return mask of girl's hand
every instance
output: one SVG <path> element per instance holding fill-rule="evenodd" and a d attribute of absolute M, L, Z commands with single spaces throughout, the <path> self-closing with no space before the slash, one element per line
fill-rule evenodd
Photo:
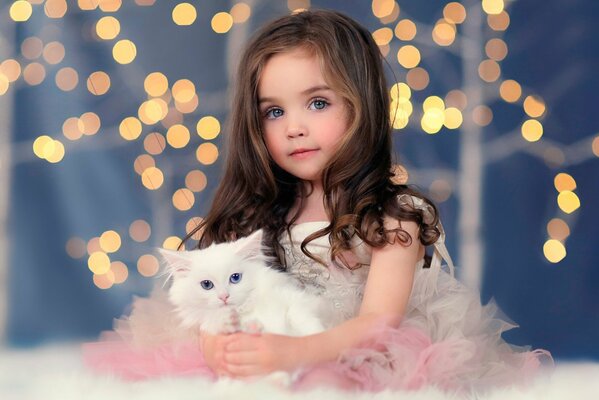
<path fill-rule="evenodd" d="M 301 345 L 301 338 L 281 335 L 263 333 L 259 334 L 236 333 L 229 336 L 229 340 L 226 346 L 225 357 L 225 370 L 229 372 L 231 376 L 236 378 L 258 375 L 264 375 L 279 370 L 290 370 L 294 369 L 300 365 L 297 355 Z"/>
<path fill-rule="evenodd" d="M 230 376 L 230 374 L 226 367 L 225 354 L 226 347 L 231 340 L 231 335 L 213 335 L 202 333 L 200 337 L 200 340 L 202 352 L 207 365 L 219 376 Z"/>

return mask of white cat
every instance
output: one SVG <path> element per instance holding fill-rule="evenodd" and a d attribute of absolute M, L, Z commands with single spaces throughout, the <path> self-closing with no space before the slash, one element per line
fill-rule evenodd
<path fill-rule="evenodd" d="M 209 334 L 230 333 L 240 330 L 245 331 L 258 331 L 295 336 L 302 336 L 317 333 L 324 330 L 320 317 L 324 308 L 322 299 L 301 289 L 292 277 L 267 266 L 268 259 L 262 248 L 262 230 L 258 230 L 249 236 L 233 242 L 214 244 L 204 249 L 188 251 L 179 251 L 159 250 L 167 263 L 167 271 L 173 279 L 169 292 L 169 298 L 182 322 L 182 326 L 188 328 L 197 328 Z"/>

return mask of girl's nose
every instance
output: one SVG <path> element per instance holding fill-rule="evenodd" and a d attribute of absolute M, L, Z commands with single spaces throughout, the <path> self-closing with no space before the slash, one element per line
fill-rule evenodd
<path fill-rule="evenodd" d="M 300 119 L 296 118 L 289 118 L 288 121 L 287 132 L 287 136 L 290 138 L 305 136 L 307 135 L 307 130 L 306 126 L 302 123 Z"/>

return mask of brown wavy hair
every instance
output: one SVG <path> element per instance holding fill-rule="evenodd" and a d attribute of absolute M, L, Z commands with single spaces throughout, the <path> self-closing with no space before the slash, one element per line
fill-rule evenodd
<path fill-rule="evenodd" d="M 224 175 L 217 189 L 210 209 L 203 222 L 184 238 L 184 243 L 200 231 L 199 248 L 245 236 L 260 228 L 264 229 L 264 243 L 280 263 L 281 269 L 286 269 L 285 257 L 279 239 L 284 232 L 288 232 L 301 211 L 307 190 L 299 179 L 280 168 L 270 157 L 263 139 L 261 115 L 258 106 L 258 85 L 263 67 L 273 55 L 300 49 L 317 54 L 327 84 L 346 101 L 350 117 L 347 133 L 340 142 L 338 150 L 322 172 L 325 209 L 330 220 L 328 226 L 308 236 L 301 244 L 301 250 L 308 256 L 323 263 L 306 249 L 307 242 L 329 234 L 333 262 L 340 261 L 346 268 L 355 268 L 344 261 L 342 253 L 351 248 L 350 242 L 354 234 L 371 247 L 381 247 L 397 239 L 404 245 L 410 245 L 412 238 L 401 227 L 401 221 L 415 221 L 420 227 L 418 239 L 425 245 L 432 245 L 439 237 L 437 210 L 433 203 L 415 189 L 393 181 L 391 128 L 389 94 L 382 66 L 382 56 L 369 31 L 352 19 L 339 12 L 327 10 L 310 10 L 283 16 L 265 25 L 250 40 L 241 58 L 236 78 L 236 87 L 227 131 L 228 143 Z M 421 209 L 397 201 L 400 194 L 409 194 L 422 198 L 434 217 L 425 218 Z M 388 231 L 383 226 L 384 215 L 400 221 L 399 228 Z M 300 209 L 293 215 L 288 215 L 299 196 Z M 426 265 L 430 263 L 428 255 Z"/>

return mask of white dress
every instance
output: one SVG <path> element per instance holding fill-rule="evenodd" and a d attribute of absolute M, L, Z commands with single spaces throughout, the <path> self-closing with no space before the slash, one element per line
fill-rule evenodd
<path fill-rule="evenodd" d="M 443 389 L 463 391 L 480 390 L 497 386 L 524 384 L 536 375 L 541 364 L 553 365 L 549 352 L 510 345 L 501 338 L 501 333 L 517 326 L 502 316 L 494 301 L 482 306 L 478 292 L 469 289 L 454 277 L 454 267 L 444 243 L 445 234 L 439 222 L 440 237 L 435 245 L 430 269 L 423 268 L 424 259 L 418 263 L 408 305 L 399 328 L 381 327 L 373 339 L 358 348 L 344 352 L 337 361 L 326 366 L 354 380 L 357 386 L 365 390 L 398 389 L 414 389 L 427 385 L 434 385 Z M 329 328 L 358 315 L 370 266 L 371 248 L 355 237 L 350 257 L 344 255 L 350 264 L 361 263 L 362 267 L 352 270 L 331 264 L 329 237 L 321 237 L 307 244 L 308 251 L 330 264 L 325 266 L 306 256 L 300 249 L 301 242 L 310 234 L 329 225 L 326 221 L 299 223 L 291 228 L 291 237 L 286 232 L 281 239 L 289 271 L 307 289 L 327 298 L 330 305 L 328 318 Z M 431 212 L 420 199 L 410 196 L 400 197 L 400 201 L 409 201 L 413 206 L 424 210 L 424 218 L 432 218 Z"/>

